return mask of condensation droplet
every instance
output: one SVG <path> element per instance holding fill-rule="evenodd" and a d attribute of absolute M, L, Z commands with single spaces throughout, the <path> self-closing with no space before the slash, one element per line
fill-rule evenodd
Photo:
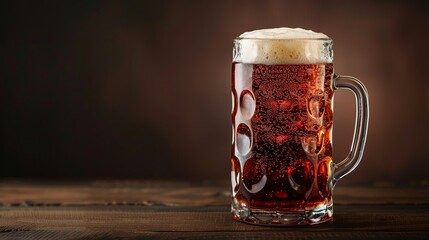
<path fill-rule="evenodd" d="M 236 144 L 236 146 L 239 153 L 243 155 L 245 155 L 249 153 L 251 149 L 252 145 L 252 134 L 250 129 L 246 124 L 242 123 L 237 127 Z"/>
<path fill-rule="evenodd" d="M 245 90 L 241 93 L 240 98 L 240 110 L 244 118 L 248 120 L 248 119 L 252 118 L 253 114 L 254 114 L 256 105 L 255 98 L 252 93 L 252 92 L 248 90 Z"/>

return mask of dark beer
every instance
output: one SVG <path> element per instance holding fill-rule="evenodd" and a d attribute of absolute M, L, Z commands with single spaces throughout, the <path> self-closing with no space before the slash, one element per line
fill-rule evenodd
<path fill-rule="evenodd" d="M 232 193 L 231 213 L 234 219 L 250 223 L 264 225 L 308 225 L 331 221 L 333 214 L 333 203 L 332 199 L 333 185 L 340 179 L 355 169 L 362 158 L 368 126 L 369 112 L 368 94 L 363 84 L 355 77 L 333 75 L 333 42 L 327 35 L 299 28 L 273 28 L 245 32 L 234 40 L 232 72 L 232 136 L 231 157 L 232 169 L 231 173 Z M 352 91 L 356 98 L 356 122 L 351 150 L 346 159 L 334 165 L 332 158 L 332 138 L 333 116 L 332 105 L 334 89 L 344 89 Z"/>
<path fill-rule="evenodd" d="M 270 212 L 289 212 L 313 210 L 320 206 L 332 205 L 332 169 L 333 171 L 331 136 L 333 118 L 332 107 L 333 90 L 331 85 L 333 74 L 333 63 L 321 64 L 277 64 L 271 65 L 238 63 L 234 61 L 232 69 L 232 90 L 233 100 L 232 119 L 233 131 L 232 154 L 232 170 L 231 174 L 233 197 L 233 214 L 237 215 L 243 208 L 249 208 L 253 211 Z"/>

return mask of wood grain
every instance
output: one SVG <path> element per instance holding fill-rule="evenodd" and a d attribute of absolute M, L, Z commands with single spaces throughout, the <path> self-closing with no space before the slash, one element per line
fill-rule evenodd
<path fill-rule="evenodd" d="M 216 239 L 220 236 L 240 238 L 266 237 L 273 238 L 289 237 L 293 240 L 305 236 L 321 237 L 323 236 L 332 239 L 349 237 L 355 239 L 370 236 L 375 239 L 376 237 L 387 236 L 398 239 L 405 237 L 410 239 L 424 237 L 429 237 L 429 206 L 379 205 L 353 205 L 349 206 L 336 206 L 334 222 L 308 227 L 290 227 L 286 228 L 254 226 L 233 221 L 230 217 L 229 208 L 225 206 L 182 207 L 154 206 L 150 207 L 140 206 L 119 206 L 39 207 L 3 207 L 0 211 L 0 237 L 13 238 L 19 238 L 27 236 L 35 236 L 47 239 L 54 239 L 60 236 L 64 239 L 74 239 L 78 238 L 97 239 L 108 237 L 115 238 L 174 238 L 180 237 L 193 238 Z M 387 233 L 387 235 L 380 235 L 380 233 Z"/>
<path fill-rule="evenodd" d="M 0 203 L 7 206 L 14 205 L 32 206 L 57 205 L 65 206 L 88 205 L 155 205 L 178 206 L 201 206 L 205 205 L 216 206 L 228 205 L 230 200 L 230 187 L 225 183 L 207 183 L 207 184 L 183 182 L 148 181 L 113 181 L 73 182 L 69 183 L 65 182 L 54 183 L 50 182 L 40 182 L 2 181 L 0 185 Z M 346 186 L 340 185 L 335 188 L 334 193 L 335 204 L 429 204 L 429 186 L 394 186 L 380 187 L 368 186 L 364 187 L 358 186 Z"/>
<path fill-rule="evenodd" d="M 429 190 L 425 187 L 337 187 L 335 195 L 334 222 L 308 227 L 265 227 L 249 225 L 231 220 L 229 209 L 229 193 L 226 184 L 200 184 L 180 182 L 150 182 L 130 181 L 110 182 L 98 181 L 94 182 L 67 183 L 31 182 L 1 182 L 0 187 L 1 200 L 0 213 L 0 239 L 230 239 L 348 239 L 429 239 Z"/>

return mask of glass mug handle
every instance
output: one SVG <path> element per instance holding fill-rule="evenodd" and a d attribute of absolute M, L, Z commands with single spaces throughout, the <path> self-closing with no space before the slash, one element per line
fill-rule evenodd
<path fill-rule="evenodd" d="M 346 89 L 351 91 L 354 93 L 356 100 L 356 117 L 354 133 L 352 142 L 351 149 L 348 155 L 345 159 L 334 166 L 334 178 L 333 176 L 334 185 L 342 178 L 349 173 L 355 169 L 360 162 L 362 157 L 365 144 L 367 136 L 368 125 L 369 119 L 369 104 L 368 93 L 363 83 L 359 80 L 353 77 L 349 76 L 342 76 L 334 75 L 333 80 L 333 90 L 342 89 Z"/>

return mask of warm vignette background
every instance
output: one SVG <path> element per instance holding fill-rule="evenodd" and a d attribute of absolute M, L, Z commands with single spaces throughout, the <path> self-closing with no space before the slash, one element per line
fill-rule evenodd
<path fill-rule="evenodd" d="M 361 166 L 343 181 L 351 183 L 367 183 L 391 181 L 403 183 L 428 181 L 427 170 L 429 166 L 429 80 L 427 76 L 429 49 L 429 7 L 417 1 L 160 1 L 20 2 L 0 3 L 1 30 L 1 129 L 0 178 L 87 179 L 98 178 L 131 179 L 228 180 L 230 175 L 231 109 L 230 87 L 232 40 L 242 32 L 261 28 L 285 26 L 306 28 L 325 33 L 334 39 L 335 67 L 337 73 L 359 77 L 366 85 L 370 95 L 371 117 L 366 151 Z M 343 159 L 349 151 L 354 123 L 354 99 L 350 92 L 337 92 L 335 98 L 334 160 L 338 162 Z"/>

